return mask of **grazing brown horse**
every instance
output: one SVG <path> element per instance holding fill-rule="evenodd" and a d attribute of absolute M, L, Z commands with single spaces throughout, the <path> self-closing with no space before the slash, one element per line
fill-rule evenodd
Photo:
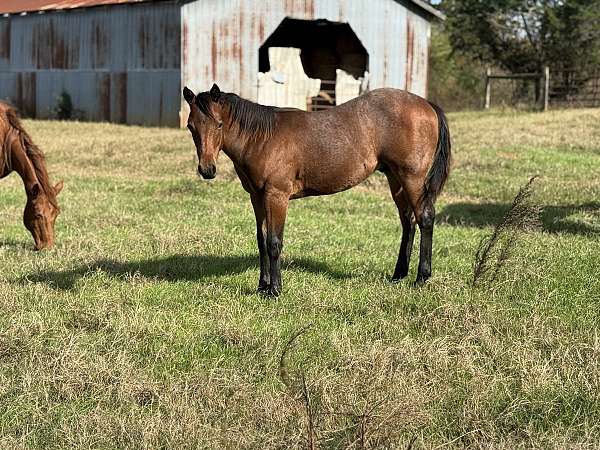
<path fill-rule="evenodd" d="M 285 222 L 289 200 L 309 196 L 333 194 L 356 186 L 376 170 L 382 171 L 388 179 L 392 195 L 399 212 L 403 230 L 399 254 L 392 280 L 399 280 L 407 276 L 416 222 L 421 230 L 420 257 L 416 285 L 424 283 L 431 275 L 432 239 L 434 220 L 434 203 L 449 174 L 451 154 L 450 136 L 445 116 L 440 108 L 417 96 L 404 91 L 392 89 L 378 89 L 329 110 L 314 112 L 287 110 L 256 104 L 231 93 L 223 93 L 214 84 L 210 91 L 196 95 L 186 87 L 182 93 L 190 108 L 188 126 L 193 138 L 199 159 L 198 172 L 205 179 L 215 178 L 218 153 L 223 150 L 233 162 L 236 171 L 245 190 L 250 193 L 257 224 L 257 238 L 260 256 L 260 275 L 258 291 L 270 295 L 278 295 L 281 290 L 280 260 Z"/>
<path fill-rule="evenodd" d="M 14 109 L 5 103 L 0 102 L 0 175 L 0 179 L 6 177 L 13 171 L 17 172 L 23 181 L 27 198 L 23 219 L 25 227 L 29 230 L 33 237 L 36 250 L 51 248 L 54 243 L 54 225 L 59 212 L 59 208 L 56 198 L 63 187 L 62 181 L 53 187 L 50 183 L 45 164 L 44 155 L 34 143 L 22 126 Z"/>

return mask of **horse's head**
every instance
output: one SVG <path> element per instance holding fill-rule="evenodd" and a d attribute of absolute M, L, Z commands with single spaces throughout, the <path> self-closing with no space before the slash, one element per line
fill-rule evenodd
<path fill-rule="evenodd" d="M 223 126 L 222 107 L 219 101 L 222 93 L 215 83 L 209 92 L 203 92 L 196 95 L 189 89 L 186 86 L 183 91 L 183 96 L 189 105 L 190 109 L 187 126 L 191 133 L 196 147 L 199 164 L 198 165 L 198 174 L 205 179 L 213 179 L 216 175 L 216 163 L 218 155 L 223 146 L 224 139 L 223 132 Z"/>
<path fill-rule="evenodd" d="M 27 201 L 23 219 L 25 227 L 31 232 L 35 243 L 35 249 L 40 250 L 50 248 L 54 245 L 54 227 L 56 219 L 59 213 L 59 209 L 55 201 L 50 201 L 49 195 L 54 195 L 53 199 L 59 194 L 63 187 L 62 181 L 55 186 L 48 189 L 53 189 L 53 193 L 46 193 L 37 182 L 27 191 Z"/>

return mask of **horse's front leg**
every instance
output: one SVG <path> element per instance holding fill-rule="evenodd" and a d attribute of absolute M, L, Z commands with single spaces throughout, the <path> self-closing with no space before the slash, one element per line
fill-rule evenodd
<path fill-rule="evenodd" d="M 266 218 L 263 195 L 259 193 L 251 194 L 251 199 L 254 210 L 256 221 L 256 233 L 260 259 L 260 274 L 257 292 L 264 292 L 268 289 L 270 282 L 269 256 L 267 251 L 266 236 Z"/>
<path fill-rule="evenodd" d="M 264 200 L 267 230 L 267 252 L 269 257 L 270 271 L 270 283 L 269 287 L 265 292 L 267 295 L 276 296 L 280 294 L 282 287 L 280 264 L 280 257 L 283 246 L 283 234 L 289 200 L 289 196 L 279 191 L 266 191 Z"/>

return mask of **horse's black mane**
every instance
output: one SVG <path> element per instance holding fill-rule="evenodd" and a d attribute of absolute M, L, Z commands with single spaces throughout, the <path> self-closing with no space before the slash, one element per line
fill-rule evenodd
<path fill-rule="evenodd" d="M 242 98 L 235 94 L 231 93 L 221 93 L 218 100 L 218 103 L 229 108 L 231 118 L 232 122 L 238 125 L 240 131 L 249 134 L 254 139 L 261 137 L 268 138 L 273 135 L 275 128 L 275 112 L 277 108 L 258 104 Z M 210 92 L 204 92 L 196 95 L 196 104 L 203 114 L 213 118 L 210 108 L 210 102 L 213 101 Z"/>

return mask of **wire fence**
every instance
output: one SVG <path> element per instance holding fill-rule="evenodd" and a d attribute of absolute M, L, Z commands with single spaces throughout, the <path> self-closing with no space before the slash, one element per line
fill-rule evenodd
<path fill-rule="evenodd" d="M 549 99 L 550 105 L 558 107 L 596 107 L 600 106 L 600 70 L 587 71 L 562 70 L 564 71 L 552 71 L 550 79 Z"/>
<path fill-rule="evenodd" d="M 501 73 L 494 74 L 488 69 L 484 79 L 485 83 L 484 107 L 507 107 L 521 109 L 538 109 L 580 107 L 600 107 L 600 69 L 591 71 L 561 70 L 553 70 L 546 69 L 541 73 L 523 73 L 519 74 Z"/>

